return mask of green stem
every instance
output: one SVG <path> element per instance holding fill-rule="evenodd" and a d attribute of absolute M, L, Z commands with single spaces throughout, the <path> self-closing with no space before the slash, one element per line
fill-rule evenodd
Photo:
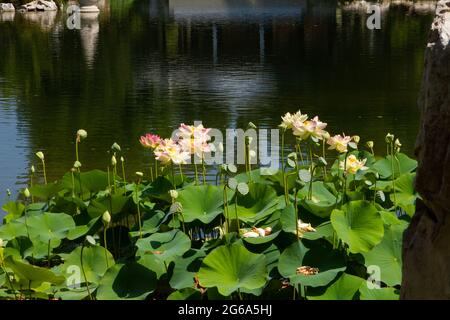
<path fill-rule="evenodd" d="M 194 162 L 195 178 L 195 184 L 198 185 L 198 169 L 197 164 L 195 160 L 195 156 L 194 158 Z"/>
<path fill-rule="evenodd" d="M 108 253 L 107 244 L 107 239 L 106 235 L 107 227 L 106 225 L 104 228 L 103 236 L 104 238 L 105 254 L 106 265 L 107 269 L 109 267 L 108 262 L 108 258 L 107 251 Z"/>
<path fill-rule="evenodd" d="M 234 208 L 235 210 L 236 223 L 237 227 L 237 232 L 239 238 L 239 236 L 240 224 L 238 216 L 238 208 L 237 210 L 238 204 L 238 192 L 236 192 Z"/>
<path fill-rule="evenodd" d="M 42 159 L 43 168 L 44 182 L 46 186 L 47 184 L 47 179 L 46 170 L 45 161 L 46 160 Z"/>
<path fill-rule="evenodd" d="M 294 201 L 295 217 L 295 221 L 296 235 L 298 240 L 300 238 L 299 234 L 298 225 L 299 216 L 298 207 L 298 201 L 297 199 L 298 193 L 297 189 L 294 189 Z"/>
<path fill-rule="evenodd" d="M 285 173 L 285 165 L 284 154 L 285 136 L 285 132 L 284 128 L 282 132 L 281 145 L 281 157 L 282 173 L 282 177 L 284 193 L 285 202 L 286 206 L 288 203 L 287 184 Z"/>
<path fill-rule="evenodd" d="M 395 183 L 395 177 L 394 160 L 394 147 L 392 142 L 391 145 L 391 161 L 392 179 L 393 192 L 394 204 L 395 209 L 397 206 L 396 194 Z"/>
<path fill-rule="evenodd" d="M 138 194 L 138 187 L 140 183 L 138 182 L 135 189 L 136 193 L 137 203 L 138 223 L 139 229 L 140 239 L 142 239 L 142 230 L 141 221 L 140 204 L 140 200 Z"/>
<path fill-rule="evenodd" d="M 205 163 L 203 157 L 202 158 L 202 167 L 203 181 L 203 185 L 207 184 L 206 183 L 206 170 Z"/>
<path fill-rule="evenodd" d="M 125 174 L 124 161 L 121 161 L 122 172 L 124 184 L 126 185 L 126 178 Z"/>
<path fill-rule="evenodd" d="M 180 162 L 179 167 L 179 171 L 181 178 L 182 184 L 184 184 L 184 177 L 181 164 Z"/>
<path fill-rule="evenodd" d="M 326 160 L 326 143 L 325 139 L 323 139 L 322 146 L 323 150 L 322 151 L 323 154 L 322 155 L 323 159 Z M 326 165 L 323 167 L 324 173 L 324 178 L 325 178 L 327 174 L 327 170 Z"/>
<path fill-rule="evenodd" d="M 229 233 L 230 226 L 229 224 L 228 207 L 227 201 L 228 203 L 227 194 L 227 187 L 225 182 L 223 194 L 224 198 L 224 210 L 226 222 L 227 228 L 227 233 Z"/>
<path fill-rule="evenodd" d="M 51 263 L 50 250 L 51 239 L 49 239 L 48 242 L 48 268 L 52 267 L 51 266 Z"/>
<path fill-rule="evenodd" d="M 171 162 L 171 166 L 172 180 L 172 184 L 174 189 L 176 189 L 175 176 L 175 171 L 173 162 Z"/>
<path fill-rule="evenodd" d="M 93 300 L 92 297 L 89 287 L 89 283 L 88 282 L 85 271 L 83 264 L 83 254 L 84 246 L 83 244 L 81 251 L 80 259 L 81 265 L 81 267 L 85 281 L 86 287 L 90 300 Z"/>

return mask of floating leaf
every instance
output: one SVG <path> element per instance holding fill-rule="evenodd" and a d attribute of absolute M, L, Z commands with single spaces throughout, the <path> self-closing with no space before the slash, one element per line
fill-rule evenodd
<path fill-rule="evenodd" d="M 170 280 L 170 286 L 175 289 L 181 289 L 186 288 L 193 287 L 194 283 L 194 278 L 200 267 L 203 259 L 207 255 L 203 250 L 199 250 L 191 249 L 185 253 L 181 256 L 177 257 L 174 261 L 175 265 L 173 270 L 173 274 Z"/>
<path fill-rule="evenodd" d="M 278 198 L 274 189 L 270 185 L 260 184 L 255 183 L 250 185 L 249 192 L 245 196 L 239 197 L 237 209 L 239 219 L 245 222 L 255 222 L 265 217 L 274 212 L 277 208 Z"/>

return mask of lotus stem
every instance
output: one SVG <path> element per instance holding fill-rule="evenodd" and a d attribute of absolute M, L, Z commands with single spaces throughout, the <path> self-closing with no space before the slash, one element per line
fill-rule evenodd
<path fill-rule="evenodd" d="M 76 157 L 76 161 L 79 162 L 79 150 L 78 152 L 79 148 L 78 146 L 79 142 L 79 137 L 77 136 L 75 144 Z M 79 166 L 77 169 L 78 173 L 80 170 Z"/>
<path fill-rule="evenodd" d="M 287 184 L 285 173 L 284 151 L 285 139 L 285 129 L 282 130 L 281 147 L 281 157 L 282 173 L 282 177 L 285 200 L 285 204 L 287 205 L 288 203 Z"/>
<path fill-rule="evenodd" d="M 157 162 L 159 161 L 155 160 L 154 169 L 155 167 L 155 181 L 158 177 L 158 166 Z"/>
<path fill-rule="evenodd" d="M 104 239 L 105 253 L 106 267 L 109 268 L 108 258 L 107 253 L 107 235 L 106 237 L 107 226 L 104 226 L 103 237 Z"/>
<path fill-rule="evenodd" d="M 195 184 L 198 185 L 198 171 L 197 164 L 194 158 L 194 162 L 195 178 Z"/>
<path fill-rule="evenodd" d="M 202 154 L 202 167 L 203 181 L 203 185 L 206 185 L 206 171 L 205 162 Z"/>
<path fill-rule="evenodd" d="M 226 222 L 227 228 L 227 233 L 229 233 L 230 226 L 229 225 L 228 207 L 227 200 L 227 187 L 225 182 L 224 187 L 223 195 L 224 197 L 224 210 Z"/>
<path fill-rule="evenodd" d="M 141 222 L 140 205 L 140 200 L 138 196 L 138 188 L 140 184 L 140 180 L 138 180 L 138 184 L 137 184 L 135 189 L 137 201 L 137 209 L 138 217 L 139 235 L 140 239 L 142 239 L 142 227 Z"/>
<path fill-rule="evenodd" d="M 123 179 L 124 181 L 125 186 L 126 184 L 126 178 L 124 165 L 124 161 L 121 161 L 122 173 Z"/>
<path fill-rule="evenodd" d="M 174 189 L 176 189 L 175 176 L 174 164 L 175 163 L 171 162 L 171 166 L 172 180 L 172 184 Z"/>
<path fill-rule="evenodd" d="M 153 169 L 151 165 L 150 168 L 150 178 L 153 183 L 154 180 L 153 173 Z"/>
<path fill-rule="evenodd" d="M 394 206 L 396 209 L 397 205 L 396 195 L 395 184 L 395 176 L 394 159 L 395 155 L 394 154 L 394 146 L 393 142 L 390 143 L 391 151 L 391 161 L 392 179 L 393 194 L 394 202 Z"/>
<path fill-rule="evenodd" d="M 81 267 L 85 281 L 86 287 L 90 300 L 93 300 L 91 293 L 89 289 L 89 284 L 86 275 L 83 263 L 83 257 L 84 245 L 83 243 L 81 250 L 80 259 Z"/>
<path fill-rule="evenodd" d="M 238 238 L 239 236 L 240 224 L 238 216 L 238 192 L 236 192 L 234 208 L 235 210 L 236 223 L 237 229 Z"/>
<path fill-rule="evenodd" d="M 45 161 L 44 159 L 40 160 L 42 161 L 43 168 L 44 182 L 46 186 L 47 184 L 47 179 L 46 170 Z"/>
<path fill-rule="evenodd" d="M 323 139 L 322 144 L 322 156 L 325 161 L 326 159 L 326 143 L 325 139 Z M 325 178 L 327 174 L 327 170 L 326 166 L 327 165 L 323 166 L 324 174 L 324 178 Z"/>
<path fill-rule="evenodd" d="M 48 268 L 52 267 L 51 266 L 51 259 L 50 254 L 51 248 L 50 250 L 51 239 L 49 239 L 48 242 Z"/>
<path fill-rule="evenodd" d="M 179 171 L 181 178 L 182 184 L 184 184 L 184 177 L 181 164 L 180 162 L 179 167 Z"/>
<path fill-rule="evenodd" d="M 298 208 L 298 201 L 297 197 L 298 195 L 298 191 L 296 187 L 294 190 L 294 203 L 295 221 L 296 235 L 298 240 L 300 238 L 298 226 L 299 215 Z"/>

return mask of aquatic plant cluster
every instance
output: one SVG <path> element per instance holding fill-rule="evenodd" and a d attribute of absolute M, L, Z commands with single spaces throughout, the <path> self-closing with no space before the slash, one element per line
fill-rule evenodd
<path fill-rule="evenodd" d="M 165 139 L 154 134 L 146 134 L 140 138 L 140 143 L 151 151 L 153 158 L 150 170 L 127 175 L 125 155 L 117 143 L 111 145 L 110 164 L 103 170 L 84 171 L 78 150 L 89 134 L 81 128 L 75 136 L 75 161 L 70 171 L 57 181 L 47 182 L 45 156 L 41 151 L 36 153 L 42 179 L 38 178 L 35 166 L 31 166 L 29 186 L 24 189 L 19 200 L 6 203 L 2 208 L 7 212 L 0 230 L 0 299 L 226 299 L 397 299 L 401 281 L 401 251 L 402 235 L 415 209 L 416 194 L 413 184 L 417 162 L 400 152 L 401 143 L 391 134 L 386 134 L 386 155 L 375 155 L 372 140 L 362 144 L 359 136 L 331 135 L 324 129 L 328 126 L 317 117 L 311 118 L 299 112 L 282 116 L 281 131 L 281 169 L 271 175 L 261 174 L 262 168 L 252 168 L 250 164 L 251 152 L 246 138 L 245 168 L 240 173 L 234 164 L 223 164 L 211 169 L 202 162 L 199 169 L 194 161 L 195 174 L 189 175 L 182 171 L 193 155 L 200 158 L 216 149 L 210 139 L 207 127 L 182 124 L 174 138 Z M 295 142 L 289 154 L 284 155 L 286 135 L 293 135 Z M 215 181 L 206 180 L 207 170 L 218 172 Z"/>

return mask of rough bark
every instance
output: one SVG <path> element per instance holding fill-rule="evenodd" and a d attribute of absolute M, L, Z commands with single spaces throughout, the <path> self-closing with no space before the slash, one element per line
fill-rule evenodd
<path fill-rule="evenodd" d="M 450 43 L 450 0 L 437 2 L 436 14 L 431 29 L 425 56 L 425 65 L 421 91 L 418 103 L 421 113 L 421 125 L 419 134 L 417 138 L 415 151 L 419 164 L 415 184 L 416 188 L 423 200 L 417 203 L 416 212 L 409 227 L 405 232 L 403 242 L 403 278 L 401 292 L 401 299 L 450 299 Z"/>

